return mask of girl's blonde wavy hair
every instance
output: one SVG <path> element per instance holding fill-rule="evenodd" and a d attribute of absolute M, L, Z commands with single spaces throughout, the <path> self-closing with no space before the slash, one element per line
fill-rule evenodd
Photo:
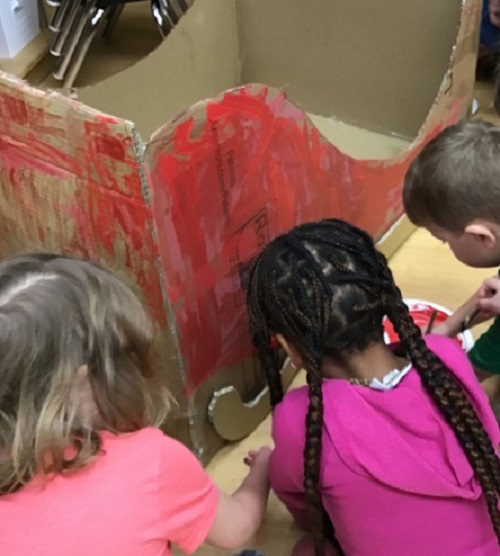
<path fill-rule="evenodd" d="M 100 432 L 127 433 L 149 426 L 159 426 L 165 421 L 171 400 L 169 392 L 158 375 L 153 348 L 153 326 L 141 304 L 132 291 L 110 272 L 93 263 L 51 254 L 22 254 L 0 262 L 0 495 L 18 491 L 34 477 L 76 470 L 89 464 L 99 453 L 101 445 Z"/>

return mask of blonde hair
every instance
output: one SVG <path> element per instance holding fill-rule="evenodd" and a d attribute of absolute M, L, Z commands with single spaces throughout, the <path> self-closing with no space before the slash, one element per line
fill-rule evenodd
<path fill-rule="evenodd" d="M 20 490 L 32 478 L 81 468 L 90 463 L 100 451 L 101 444 L 100 431 L 119 433 L 131 432 L 147 426 L 159 426 L 165 421 L 170 404 L 170 394 L 158 375 L 153 347 L 153 326 L 140 302 L 131 290 L 110 272 L 93 263 L 51 254 L 23 254 L 0 262 L 0 495 Z M 89 416 L 82 406 L 86 399 L 91 401 L 94 415 Z"/>

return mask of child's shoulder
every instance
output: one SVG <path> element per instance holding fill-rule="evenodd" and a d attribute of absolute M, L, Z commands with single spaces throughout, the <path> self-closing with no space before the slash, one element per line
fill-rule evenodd
<path fill-rule="evenodd" d="M 104 431 L 101 434 L 103 440 L 106 444 L 125 445 L 141 444 L 146 445 L 152 445 L 163 442 L 163 438 L 167 438 L 161 430 L 153 427 L 146 427 L 134 431 L 123 433 L 115 433 Z"/>
<path fill-rule="evenodd" d="M 161 430 L 153 428 L 145 428 L 130 433 L 114 434 L 107 432 L 102 433 L 102 453 L 104 457 L 103 463 L 106 462 L 105 469 L 114 470 L 118 473 L 124 473 L 123 461 L 128 461 L 127 469 L 143 469 L 153 481 L 160 477 L 175 477 L 185 472 L 197 476 L 201 470 L 201 464 L 193 452 L 179 441 L 164 434 Z M 174 488 L 170 484 L 168 488 Z"/>
<path fill-rule="evenodd" d="M 140 454 L 146 459 L 154 455 L 160 455 L 165 452 L 176 453 L 178 452 L 183 453 L 188 450 L 178 441 L 168 436 L 158 429 L 151 427 L 147 427 L 133 432 L 117 434 L 106 432 L 102 432 L 103 447 L 105 452 L 124 453 L 132 452 L 136 454 Z"/>

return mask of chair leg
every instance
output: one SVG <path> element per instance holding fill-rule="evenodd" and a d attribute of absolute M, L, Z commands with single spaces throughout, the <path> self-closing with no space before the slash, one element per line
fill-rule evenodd
<path fill-rule="evenodd" d="M 171 0 L 159 0 L 162 7 L 163 11 L 166 16 L 170 21 L 173 28 L 177 24 L 179 20 L 179 16 L 175 9 Z"/>
<path fill-rule="evenodd" d="M 52 43 L 50 51 L 53 56 L 59 57 L 65 49 L 66 42 L 74 26 L 81 9 L 81 5 L 80 2 L 71 0 L 63 0 L 66 6 L 62 6 L 58 9 L 64 10 L 59 23 L 60 30 L 56 35 Z"/>
<path fill-rule="evenodd" d="M 64 45 L 64 51 L 54 72 L 53 73 L 53 77 L 57 80 L 63 80 L 65 76 L 79 42 L 90 18 L 93 14 L 95 6 L 97 0 L 90 0 L 81 4 L 76 20 L 72 26 L 70 34 L 67 41 Z"/>
<path fill-rule="evenodd" d="M 55 33 L 59 33 L 61 30 L 71 10 L 71 1 L 63 1 L 55 10 L 52 18 L 48 25 L 50 30 Z"/>
<path fill-rule="evenodd" d="M 37 0 L 37 5 L 38 17 L 40 29 L 46 29 L 48 26 L 48 19 L 47 14 L 43 0 Z"/>
<path fill-rule="evenodd" d="M 151 0 L 151 11 L 154 19 L 160 32 L 164 38 L 169 34 L 172 29 L 172 25 L 166 16 L 162 7 L 160 0 Z"/>
<path fill-rule="evenodd" d="M 108 13 L 106 17 L 106 24 L 102 34 L 103 39 L 109 39 L 113 33 L 117 25 L 119 19 L 126 5 L 122 4 L 122 5 L 110 8 Z"/>
<path fill-rule="evenodd" d="M 94 8 L 87 16 L 86 23 L 79 40 L 64 81 L 63 87 L 66 89 L 72 88 L 80 71 L 89 49 L 93 41 L 98 33 L 101 26 L 105 23 L 108 10 Z"/>

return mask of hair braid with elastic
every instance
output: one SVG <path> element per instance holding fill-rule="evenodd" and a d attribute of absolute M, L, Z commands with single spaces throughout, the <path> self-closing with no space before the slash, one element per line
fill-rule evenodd
<path fill-rule="evenodd" d="M 323 421 L 322 379 L 321 374 L 321 349 L 318 345 L 322 335 L 321 329 L 324 322 L 325 306 L 318 303 L 310 304 L 307 311 L 300 310 L 293 295 L 286 306 L 282 301 L 282 297 L 278 293 L 277 275 L 269 264 L 258 260 L 252 272 L 253 277 L 260 275 L 267 286 L 269 293 L 264 299 L 259 299 L 262 295 L 261 280 L 250 280 L 249 297 L 249 312 L 252 335 L 268 380 L 272 406 L 282 399 L 282 386 L 279 371 L 274 365 L 275 361 L 268 356 L 271 335 L 267 320 L 268 312 L 272 313 L 278 321 L 283 322 L 294 337 L 302 337 L 302 330 L 307 330 L 304 340 L 304 354 L 308 368 L 307 379 L 310 395 L 310 402 L 306 420 L 306 437 L 304 453 L 304 488 L 316 556 L 324 556 L 324 531 L 329 530 L 331 541 L 338 547 L 339 555 L 343 554 L 335 538 L 333 525 L 327 522 L 328 518 L 322 504 L 319 483 L 321 455 L 321 440 Z M 307 299 L 307 293 L 303 287 L 301 274 L 306 274 L 312 283 L 313 295 L 316 301 L 321 301 L 321 284 L 305 268 L 297 269 L 296 258 L 292 256 L 289 262 L 289 269 L 297 295 Z M 288 246 L 294 252 L 301 251 L 301 246 L 296 243 Z M 295 316 L 290 320 L 289 313 Z"/>
<path fill-rule="evenodd" d="M 351 353 L 362 351 L 374 341 L 383 341 L 382 318 L 387 315 L 400 337 L 404 350 L 417 370 L 428 393 L 452 428 L 483 490 L 492 524 L 500 543 L 500 514 L 498 510 L 498 499 L 500 491 L 500 463 L 491 441 L 459 382 L 441 360 L 428 349 L 412 319 L 392 276 L 385 257 L 376 250 L 373 241 L 367 233 L 340 220 L 332 219 L 300 226 L 272 241 L 259 256 L 251 272 L 248 293 L 248 305 L 252 338 L 268 380 L 273 408 L 284 397 L 278 360 L 270 347 L 272 334 L 281 333 L 300 353 L 306 370 L 309 393 L 304 456 L 304 488 L 315 545 L 315 556 L 324 555 L 323 536 L 325 512 L 322 505 L 320 488 L 321 448 L 323 422 L 322 363 L 326 356 L 340 361 L 347 360 Z M 342 555 L 331 523 L 335 546 Z"/>
<path fill-rule="evenodd" d="M 394 284 L 391 271 L 385 263 L 385 272 L 387 284 L 392 285 L 392 302 L 388 303 L 388 315 L 401 340 L 403 347 L 410 357 L 414 366 L 418 371 L 425 387 L 451 426 L 469 461 L 482 488 L 495 532 L 500 544 L 500 513 L 498 508 L 500 489 L 500 463 L 491 441 L 474 409 L 465 394 L 459 382 L 439 358 L 427 348 L 420 331 L 413 321 L 398 289 Z"/>

